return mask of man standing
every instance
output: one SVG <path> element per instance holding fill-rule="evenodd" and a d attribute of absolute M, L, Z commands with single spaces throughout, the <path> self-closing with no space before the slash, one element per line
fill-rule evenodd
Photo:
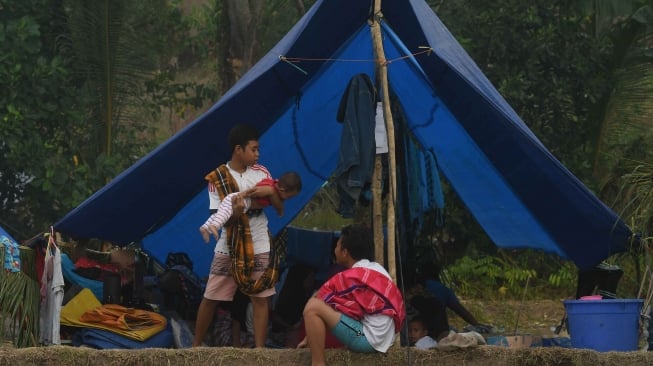
<path fill-rule="evenodd" d="M 269 297 L 275 294 L 274 283 L 277 278 L 276 268 L 270 265 L 270 240 L 267 217 L 262 210 L 250 211 L 241 215 L 244 206 L 238 194 L 234 202 L 234 220 L 224 230 L 215 247 L 213 260 L 203 298 L 198 309 L 193 346 L 200 346 L 213 319 L 219 301 L 232 301 L 235 291 L 239 290 L 250 296 L 253 309 L 253 322 L 255 347 L 264 347 L 267 334 L 269 311 Z M 253 127 L 246 125 L 236 125 L 229 131 L 228 140 L 232 153 L 231 160 L 207 175 L 211 211 L 215 212 L 223 198 L 230 193 L 250 189 L 263 179 L 271 177 L 266 168 L 257 164 L 259 156 L 259 134 Z"/>

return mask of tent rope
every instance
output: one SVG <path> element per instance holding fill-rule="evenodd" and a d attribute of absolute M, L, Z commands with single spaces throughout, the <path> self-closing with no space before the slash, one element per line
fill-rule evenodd
<path fill-rule="evenodd" d="M 304 62 L 365 62 L 374 63 L 382 65 L 388 65 L 395 62 L 403 60 L 423 54 L 429 54 L 434 50 L 430 47 L 424 46 L 419 46 L 423 50 L 389 60 L 382 61 L 378 59 L 350 59 L 328 58 L 312 58 L 292 57 L 288 57 L 283 55 L 279 55 L 279 59 L 284 62 L 288 63 L 302 72 L 306 74 L 308 73 L 293 63 Z"/>
<path fill-rule="evenodd" d="M 304 165 L 309 172 L 315 176 L 323 180 L 323 181 L 327 181 L 328 177 L 323 176 L 317 171 L 311 167 L 309 161 L 305 152 L 301 145 L 298 131 L 297 114 L 297 110 L 299 109 L 301 98 L 301 94 L 296 96 L 295 107 L 292 112 L 292 118 L 293 136 L 295 140 L 295 145 L 298 151 Z"/>

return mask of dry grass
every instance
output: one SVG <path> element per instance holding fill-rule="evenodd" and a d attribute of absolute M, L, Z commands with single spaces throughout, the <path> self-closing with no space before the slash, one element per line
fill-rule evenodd
<path fill-rule="evenodd" d="M 517 333 L 524 333 L 549 337 L 553 336 L 552 327 L 558 326 L 565 313 L 564 306 L 561 300 L 530 300 L 523 303 L 517 300 L 463 300 L 462 302 L 465 306 L 481 323 L 490 324 L 504 330 L 505 334 L 514 334 L 517 327 Z M 448 311 L 450 324 L 460 330 L 465 326 L 465 322 L 459 317 L 450 311 Z"/>
<path fill-rule="evenodd" d="M 102 365 L 106 366 L 153 365 L 234 365 L 242 366 L 310 365 L 310 354 L 309 350 L 239 349 L 226 347 L 220 348 L 122 350 L 97 350 L 64 346 L 14 349 L 11 343 L 0 343 L 0 365 Z M 611 352 L 603 353 L 587 350 L 541 347 L 521 349 L 512 349 L 495 346 L 482 346 L 471 349 L 463 349 L 452 351 L 438 350 L 420 351 L 413 348 L 394 348 L 387 354 L 362 355 L 342 350 L 327 350 L 328 365 L 360 365 L 365 366 L 388 365 L 406 365 L 527 366 L 553 365 L 560 366 L 608 366 L 653 365 L 653 352 Z M 520 316 L 519 331 L 546 336 L 550 327 L 557 324 L 564 312 L 561 301 L 546 300 L 542 301 L 527 301 Z M 484 321 L 493 324 L 505 324 L 512 332 L 516 316 L 515 311 L 519 306 L 518 302 L 467 300 L 464 304 Z M 452 320 L 458 320 L 452 315 Z"/>
<path fill-rule="evenodd" d="M 138 365 L 234 365 L 242 366 L 310 365 L 310 354 L 308 350 L 237 349 L 233 348 L 201 348 L 180 350 L 160 349 L 132 350 L 96 350 L 63 346 L 16 349 L 0 348 L 0 365 L 117 365 L 121 366 Z M 416 365 L 517 366 L 575 365 L 580 366 L 626 366 L 653 365 L 653 353 L 637 352 L 613 352 L 603 353 L 587 350 L 577 350 L 558 348 L 537 348 L 517 349 L 489 346 L 480 346 L 475 348 L 450 351 L 437 350 L 422 351 L 404 348 L 393 349 L 387 354 L 362 355 L 342 350 L 328 350 L 327 355 L 327 363 L 334 366 L 341 365 L 361 365 L 365 366 L 378 365 Z"/>

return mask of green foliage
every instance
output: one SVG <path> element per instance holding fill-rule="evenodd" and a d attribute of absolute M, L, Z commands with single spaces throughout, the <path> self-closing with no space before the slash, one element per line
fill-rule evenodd
<path fill-rule="evenodd" d="M 453 289 L 461 296 L 473 296 L 470 294 L 475 294 L 474 298 L 493 297 L 495 287 L 498 291 L 497 280 L 503 280 L 501 268 L 497 262 L 495 257 L 482 257 L 474 259 L 470 257 L 463 257 L 454 264 L 446 269 L 444 278 L 447 278 L 446 284 Z M 473 281 L 467 280 L 468 279 L 473 279 Z"/>
<path fill-rule="evenodd" d="M 596 105 L 596 132 L 594 151 L 594 173 L 602 182 L 601 197 L 609 201 L 613 201 L 622 184 L 629 184 L 621 178 L 632 171 L 641 162 L 651 161 L 653 157 L 650 140 L 653 129 L 653 103 L 650 97 L 653 93 L 653 57 L 650 44 L 653 37 L 653 4 L 637 7 L 645 3 L 641 1 L 629 1 L 635 10 L 629 17 L 620 17 L 616 13 L 610 17 L 612 26 L 608 28 L 615 44 L 611 65 L 611 82 L 613 89 L 603 99 L 603 105 Z M 623 202 L 616 201 L 617 209 L 621 211 Z"/>
<path fill-rule="evenodd" d="M 177 73 L 175 69 L 169 69 L 155 74 L 153 78 L 145 82 L 145 93 L 147 93 L 148 99 L 144 105 L 151 114 L 153 120 L 157 120 L 161 122 L 166 121 L 170 127 L 165 136 L 166 138 L 175 133 L 176 131 L 173 125 L 174 121 L 180 119 L 186 119 L 189 111 L 201 109 L 207 100 L 216 100 L 218 96 L 217 88 L 213 85 L 193 82 L 177 82 L 176 77 Z"/>
<path fill-rule="evenodd" d="M 294 0 L 276 0 L 274 1 L 266 1 L 264 6 L 263 17 L 260 26 L 258 27 L 259 39 L 259 52 L 257 52 L 257 59 L 261 57 L 271 49 L 290 29 L 299 19 L 304 14 L 299 13 Z M 308 10 L 315 2 L 315 0 L 302 0 L 305 10 Z"/>
<path fill-rule="evenodd" d="M 610 39 L 606 36 L 593 37 L 593 24 L 589 18 L 579 16 L 567 10 L 568 0 L 540 0 L 532 1 L 508 0 L 489 2 L 478 0 L 444 2 L 439 8 L 439 15 L 483 71 L 524 121 L 552 153 L 587 184 L 591 184 L 591 154 L 589 149 L 593 125 L 589 115 L 592 107 L 609 88 L 607 70 L 611 47 Z"/>
<path fill-rule="evenodd" d="M 646 274 L 644 270 L 648 266 L 650 270 L 652 263 L 649 255 L 645 254 L 644 248 L 650 247 L 650 239 L 643 244 L 642 250 L 634 250 L 628 253 L 621 253 L 613 256 L 607 260 L 608 263 L 620 267 L 624 272 L 618 284 L 617 291 L 617 297 L 622 298 L 637 298 L 641 285 L 644 284 L 643 294 L 639 298 L 645 297 L 650 283 L 651 273 Z"/>
<path fill-rule="evenodd" d="M 212 62 L 217 57 L 217 53 L 219 38 L 218 21 L 222 16 L 222 6 L 221 1 L 208 1 L 199 6 L 191 8 L 188 15 L 182 16 L 179 21 L 172 22 L 171 27 L 173 27 L 175 34 L 181 34 L 185 35 L 181 40 L 181 51 L 176 54 L 179 58 L 179 65 L 183 67 L 197 62 L 206 61 Z M 182 0 L 175 0 L 175 3 L 182 3 Z"/>
<path fill-rule="evenodd" d="M 13 228 L 18 237 L 25 237 L 26 223 L 44 220 L 51 221 L 55 218 L 54 208 L 44 203 L 53 201 L 34 179 L 45 176 L 49 170 L 50 174 L 45 180 L 51 183 L 62 177 L 56 173 L 65 163 L 60 159 L 61 148 L 60 143 L 67 140 L 66 129 L 75 129 L 70 124 L 77 116 L 76 91 L 65 86 L 69 84 L 70 75 L 65 58 L 55 53 L 53 44 L 54 34 L 60 27 L 55 13 L 51 13 L 46 0 L 28 0 L 24 1 L 3 1 L 0 6 L 4 10 L 0 22 L 0 89 L 4 91 L 0 95 L 0 164 L 3 168 L 0 174 L 0 203 L 2 207 L 0 222 Z"/>
<path fill-rule="evenodd" d="M 651 271 L 653 267 L 653 260 L 651 256 L 653 245 L 653 164 L 649 161 L 641 162 L 630 171 L 622 176 L 619 183 L 619 189 L 616 196 L 621 215 L 626 218 L 631 230 L 638 234 L 633 241 L 630 253 L 617 255 L 610 258 L 613 263 L 619 265 L 624 271 L 619 288 L 620 292 L 628 297 L 640 296 L 640 298 L 650 299 L 652 291 L 653 275 Z"/>
<path fill-rule="evenodd" d="M 200 111 L 204 109 L 206 101 L 213 102 L 218 99 L 217 84 L 211 73 L 201 73 L 199 78 L 186 78 L 182 72 L 191 69 L 215 69 L 217 34 L 216 14 L 220 14 L 221 8 L 217 2 L 213 1 L 202 2 L 196 7 L 184 10 L 189 5 L 182 0 L 174 0 L 163 6 L 158 7 L 159 13 L 154 21 L 148 22 L 153 44 L 159 59 L 159 67 L 142 84 L 144 96 L 136 112 L 139 118 L 146 118 L 145 129 L 153 132 L 151 139 L 157 143 L 166 139 L 175 133 Z"/>
<path fill-rule="evenodd" d="M 558 270 L 548 275 L 548 281 L 552 286 L 557 287 L 568 286 L 573 283 L 576 279 L 576 270 L 574 266 L 569 262 L 565 262 Z"/>
<path fill-rule="evenodd" d="M 617 206 L 619 207 L 621 216 L 627 218 L 627 222 L 634 231 L 640 233 L 645 238 L 651 236 L 653 226 L 653 164 L 649 162 L 638 162 L 639 164 L 620 177 L 621 185 L 616 195 Z"/>
<path fill-rule="evenodd" d="M 352 223 L 352 219 L 344 219 L 332 209 L 326 208 L 318 208 L 314 210 L 304 208 L 291 224 L 293 226 L 317 230 L 334 230 L 336 231 L 342 229 L 343 227 Z"/>
<path fill-rule="evenodd" d="M 298 214 L 290 224 L 294 226 L 319 230 L 339 230 L 343 227 L 352 223 L 352 219 L 344 219 L 336 212 L 337 202 L 337 194 L 334 185 L 326 185 L 319 190 L 314 197 Z"/>
<path fill-rule="evenodd" d="M 533 251 L 525 250 L 512 252 L 500 251 L 497 256 L 463 257 L 444 270 L 443 280 L 461 296 L 471 298 L 506 298 L 517 299 L 522 297 L 528 281 L 527 298 L 549 297 L 553 294 L 566 294 L 570 296 L 574 296 L 577 275 L 573 264 Z"/>
<path fill-rule="evenodd" d="M 5 329 L 4 321 L 9 321 L 9 329 L 16 347 L 25 347 L 38 345 L 37 334 L 38 336 L 38 307 L 40 296 L 38 283 L 22 272 L 16 273 L 7 273 L 0 276 L 3 281 L 0 285 L 0 317 L 4 314 L 8 315 L 7 320 L 0 318 L 0 323 L 1 329 Z"/>
<path fill-rule="evenodd" d="M 94 2 L 69 0 L 64 2 L 53 0 L 0 0 L 0 87 L 3 91 L 0 95 L 0 192 L 0 221 L 18 240 L 24 240 L 45 229 L 154 147 L 158 140 L 156 133 L 164 111 L 171 110 L 177 118 L 183 117 L 186 111 L 216 97 L 215 87 L 194 81 L 178 82 L 171 58 L 182 51 L 191 32 L 189 28 L 170 26 L 182 18 L 181 11 L 163 0 Z"/>
<path fill-rule="evenodd" d="M 579 13 L 591 18 L 594 25 L 594 34 L 598 34 L 610 30 L 617 19 L 624 19 L 630 16 L 640 6 L 644 5 L 649 0 L 576 0 L 571 4 Z"/>
<path fill-rule="evenodd" d="M 111 156 L 115 150 L 120 151 L 129 147 L 125 137 L 120 135 L 120 129 L 136 121 L 134 107 L 141 103 L 142 85 L 152 74 L 156 66 L 156 42 L 158 38 L 142 38 L 142 32 L 146 31 L 152 19 L 151 13 L 160 13 L 158 0 L 140 2 L 103 0 L 90 2 L 82 0 L 69 0 L 65 2 L 70 39 L 69 45 L 74 53 L 74 68 L 79 77 L 84 94 L 88 96 L 87 105 L 90 111 L 89 120 L 98 126 L 91 137 L 90 146 L 96 149 L 90 152 L 88 158 L 103 154 Z"/>
<path fill-rule="evenodd" d="M 40 299 L 39 284 L 35 279 L 34 252 L 28 248 L 21 247 L 21 261 L 22 271 L 16 273 L 0 270 L 0 341 L 5 335 L 5 329 L 9 329 L 9 334 L 13 341 L 15 347 L 38 346 L 39 312 L 39 305 Z M 0 263 L 4 263 L 4 247 L 0 244 Z"/>

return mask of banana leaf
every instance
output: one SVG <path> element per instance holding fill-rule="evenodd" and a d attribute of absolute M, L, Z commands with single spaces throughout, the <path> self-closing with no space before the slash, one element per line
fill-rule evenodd
<path fill-rule="evenodd" d="M 34 254 L 30 248 L 21 247 L 21 272 L 12 273 L 0 268 L 0 340 L 8 337 L 12 340 L 15 347 L 29 347 L 38 345 L 39 307 L 40 300 L 39 283 L 34 279 L 36 276 Z M 4 247 L 0 245 L 0 263 L 4 263 Z"/>

